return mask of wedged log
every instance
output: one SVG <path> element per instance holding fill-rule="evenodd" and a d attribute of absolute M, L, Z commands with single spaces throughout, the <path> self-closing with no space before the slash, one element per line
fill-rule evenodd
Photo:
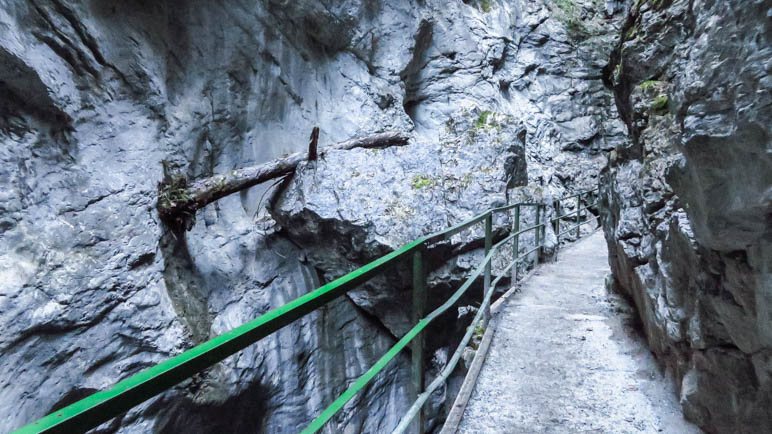
<path fill-rule="evenodd" d="M 168 175 L 159 185 L 158 209 L 160 217 L 168 222 L 183 224 L 189 229 L 197 210 L 221 198 L 272 179 L 282 177 L 293 173 L 298 164 L 307 159 L 309 154 L 304 152 L 300 152 L 266 163 L 234 170 L 190 183 L 183 175 Z M 347 150 L 357 148 L 381 148 L 393 146 L 401 146 L 407 144 L 409 137 L 405 132 L 385 132 L 366 137 L 342 142 L 322 148 L 318 153 L 320 157 L 332 150 Z"/>

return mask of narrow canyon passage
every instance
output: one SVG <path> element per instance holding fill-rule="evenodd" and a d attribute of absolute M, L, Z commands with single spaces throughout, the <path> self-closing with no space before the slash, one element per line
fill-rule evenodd
<path fill-rule="evenodd" d="M 319 433 L 388 434 L 421 404 L 423 433 L 434 434 L 458 422 L 473 385 L 494 330 L 472 323 L 473 317 L 487 318 L 482 295 L 487 287 L 493 300 L 510 286 L 506 265 L 520 255 L 522 270 L 558 251 L 559 262 L 542 266 L 498 314 L 499 330 L 462 429 L 467 432 L 692 432 L 685 419 L 709 434 L 772 434 L 772 6 L 769 0 L 285 0 L 236 1 L 4 0 L 0 16 L 0 433 L 40 433 L 43 419 L 70 434 L 96 427 L 99 433 L 143 434 L 298 433 L 317 419 Z M 492 257 L 487 254 L 511 229 L 520 234 Z M 588 233 L 591 222 L 603 231 L 562 249 L 558 244 Z"/>
<path fill-rule="evenodd" d="M 609 271 L 606 245 L 601 232 L 597 232 L 562 250 L 557 261 L 543 266 L 523 284 L 521 291 L 508 300 L 494 320 L 497 324 L 490 350 L 459 429 L 461 433 L 603 432 L 625 433 L 700 433 L 699 429 L 683 420 L 672 381 L 664 376 L 640 337 L 633 328 L 633 312 L 625 301 L 607 292 L 604 282 Z"/>

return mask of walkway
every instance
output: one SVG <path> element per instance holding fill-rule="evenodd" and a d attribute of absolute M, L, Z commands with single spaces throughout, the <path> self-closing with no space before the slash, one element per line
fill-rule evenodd
<path fill-rule="evenodd" d="M 672 382 L 661 373 L 642 339 L 631 329 L 633 311 L 617 296 L 607 294 L 604 283 L 608 269 L 606 244 L 601 232 L 597 232 L 560 251 L 560 262 L 544 264 L 524 285 L 522 292 L 512 297 L 494 319 L 498 323 L 488 355 L 459 429 L 460 433 L 576 433 L 585 432 L 608 433 L 697 433 L 701 432 L 683 419 Z"/>

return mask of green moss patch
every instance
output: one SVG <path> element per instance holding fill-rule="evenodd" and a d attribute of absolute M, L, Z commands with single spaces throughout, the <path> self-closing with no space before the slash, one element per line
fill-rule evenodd
<path fill-rule="evenodd" d="M 578 40 L 582 40 L 590 36 L 590 32 L 580 17 L 580 9 L 573 0 L 554 0 L 554 4 L 560 12 L 555 16 L 565 25 L 568 32 L 572 37 Z"/>
<path fill-rule="evenodd" d="M 665 114 L 668 110 L 669 99 L 667 95 L 661 94 L 653 99 L 650 107 L 653 112 L 659 114 Z"/>
<path fill-rule="evenodd" d="M 644 91 L 648 91 L 656 87 L 660 82 L 656 80 L 646 80 L 639 85 L 640 89 Z"/>
<path fill-rule="evenodd" d="M 489 118 L 490 118 L 493 113 L 494 112 L 486 110 L 481 112 L 474 124 L 474 128 L 477 129 L 481 129 L 485 127 L 488 123 Z"/>
<path fill-rule="evenodd" d="M 415 175 L 412 180 L 411 185 L 413 189 L 422 189 L 432 187 L 437 183 L 433 179 L 423 175 Z"/>

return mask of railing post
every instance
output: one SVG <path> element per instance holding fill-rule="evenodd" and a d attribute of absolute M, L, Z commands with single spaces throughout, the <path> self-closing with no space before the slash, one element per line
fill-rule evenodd
<path fill-rule="evenodd" d="M 424 317 L 426 306 L 426 273 L 424 259 L 424 250 L 422 245 L 413 255 L 413 297 L 412 324 L 416 324 Z M 422 393 L 424 385 L 424 337 L 423 332 L 417 335 L 411 342 L 412 362 L 412 376 L 411 380 L 413 391 L 413 401 Z M 419 434 L 423 434 L 424 430 L 424 413 L 422 408 L 413 422 L 414 432 Z"/>
<path fill-rule="evenodd" d="M 557 246 L 559 249 L 560 223 L 561 215 L 560 204 L 560 200 L 556 199 L 553 204 L 555 213 L 553 224 L 553 229 L 555 233 L 557 242 Z"/>
<path fill-rule="evenodd" d="M 576 213 L 577 217 L 576 236 L 577 240 L 578 239 L 580 238 L 581 220 L 581 198 L 582 194 L 580 193 L 577 197 L 577 209 Z"/>
<path fill-rule="evenodd" d="M 518 273 L 518 268 L 519 268 L 517 263 L 519 254 L 519 233 L 513 237 L 513 255 L 512 276 L 512 283 L 513 285 L 517 283 Z M 513 233 L 517 233 L 520 229 L 520 206 L 519 204 L 514 208 L 513 229 Z"/>
<path fill-rule="evenodd" d="M 539 247 L 537 250 L 537 264 L 540 259 L 539 257 L 541 252 L 540 246 L 541 244 L 541 232 L 538 226 L 540 223 L 541 206 L 536 204 L 535 223 L 536 227 L 534 231 L 535 233 L 535 247 Z"/>
<path fill-rule="evenodd" d="M 546 238 L 546 227 L 548 220 L 547 205 L 545 204 L 540 206 L 542 209 L 542 218 L 543 222 L 540 228 L 536 229 L 541 232 L 541 237 L 540 237 L 542 245 L 539 250 L 540 255 L 543 257 L 544 255 L 544 245 Z"/>
<path fill-rule="evenodd" d="M 493 244 L 492 227 L 492 213 L 489 211 L 485 219 L 485 256 L 487 256 L 491 250 Z M 484 273 L 484 287 L 482 300 L 484 300 L 491 286 L 491 266 L 492 258 L 486 262 Z M 483 324 L 487 326 L 490 318 L 490 307 L 486 305 L 483 315 Z"/>

